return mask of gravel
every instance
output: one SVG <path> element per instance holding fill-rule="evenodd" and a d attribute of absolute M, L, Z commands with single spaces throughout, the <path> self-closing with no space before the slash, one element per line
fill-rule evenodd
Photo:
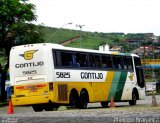
<path fill-rule="evenodd" d="M 8 108 L 7 106 L 1 107 L 0 108 L 0 123 L 25 123 L 23 122 L 32 123 L 50 123 L 54 122 L 59 123 L 59 122 L 70 123 L 90 122 L 94 123 L 101 122 L 99 123 L 112 122 L 118 123 L 121 122 L 126 123 L 130 122 L 139 123 L 150 123 L 154 122 L 159 123 L 160 121 L 160 105 L 159 107 L 160 101 L 160 96 L 156 94 L 156 101 L 158 105 L 159 106 L 152 106 L 152 96 L 146 96 L 146 99 L 137 101 L 137 105 L 135 106 L 129 106 L 128 102 L 115 103 L 116 107 L 114 108 L 101 108 L 101 107 L 100 103 L 91 103 L 89 104 L 87 109 L 79 110 L 81 109 L 72 109 L 68 110 L 64 107 L 60 107 L 58 111 L 52 111 L 34 112 L 31 106 L 27 107 L 29 106 L 18 107 L 14 107 L 14 114 L 7 114 Z"/>

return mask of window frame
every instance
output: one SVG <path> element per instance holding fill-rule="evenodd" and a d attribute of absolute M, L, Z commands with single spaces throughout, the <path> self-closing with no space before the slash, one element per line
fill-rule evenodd
<path fill-rule="evenodd" d="M 56 50 L 58 49 L 52 49 L 53 54 L 54 66 L 57 69 L 71 69 L 88 70 L 93 70 L 110 71 L 112 70 L 117 71 L 133 71 L 134 69 L 132 56 L 126 56 L 110 54 L 98 53 L 87 52 L 81 51 L 62 50 L 60 49 Z M 74 56 L 75 60 L 75 65 L 69 66 L 63 66 L 62 63 L 62 58 L 61 60 L 60 56 L 62 52 L 70 53 Z M 96 58 L 98 56 L 99 65 L 98 67 L 94 67 L 89 65 L 90 64 L 90 60 L 89 57 L 91 56 Z M 132 69 L 124 69 L 124 58 L 128 58 L 132 60 Z M 120 61 L 122 65 L 122 66 L 121 70 L 120 68 L 114 68 L 113 65 L 114 64 L 113 59 L 116 58 L 120 58 Z M 104 58 L 109 58 L 109 61 L 107 62 L 111 62 L 111 67 L 105 68 L 103 68 L 103 62 Z M 79 63 L 80 61 L 84 63 Z M 86 56 L 86 61 L 83 59 L 85 59 Z M 86 62 L 86 65 L 84 65 L 85 63 Z M 107 66 L 107 63 L 106 64 Z"/>

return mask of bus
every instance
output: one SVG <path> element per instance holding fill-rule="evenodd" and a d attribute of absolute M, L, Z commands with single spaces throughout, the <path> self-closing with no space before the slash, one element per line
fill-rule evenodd
<path fill-rule="evenodd" d="M 57 110 L 61 106 L 67 106 L 73 108 L 78 108 L 83 109 L 87 108 L 88 103 L 100 102 L 103 108 L 108 106 L 112 96 L 115 102 L 128 101 L 130 105 L 136 105 L 136 100 L 141 100 L 145 98 L 145 86 L 142 68 L 141 63 L 139 56 L 133 54 L 116 52 L 95 50 L 76 48 L 66 47 L 58 44 L 44 43 L 39 43 L 37 44 L 30 44 L 12 47 L 10 54 L 10 80 L 12 88 L 12 95 L 11 99 L 14 106 L 28 105 L 33 107 L 33 110 L 37 112 L 45 110 L 46 111 Z"/>

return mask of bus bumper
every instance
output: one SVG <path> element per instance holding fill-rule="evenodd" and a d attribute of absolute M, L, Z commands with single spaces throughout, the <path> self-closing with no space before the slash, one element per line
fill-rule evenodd
<path fill-rule="evenodd" d="M 44 95 L 36 96 L 32 96 L 26 97 L 28 96 L 24 97 L 16 97 L 13 95 L 11 99 L 12 101 L 12 103 L 14 106 L 27 105 L 39 104 L 48 103 L 50 101 L 54 102 L 53 101 L 53 99 L 51 99 L 49 95 Z"/>

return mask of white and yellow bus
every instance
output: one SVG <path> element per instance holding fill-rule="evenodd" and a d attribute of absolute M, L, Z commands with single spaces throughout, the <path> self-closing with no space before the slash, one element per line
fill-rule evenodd
<path fill-rule="evenodd" d="M 14 106 L 23 105 L 31 105 L 35 111 L 40 111 L 44 110 L 49 111 L 55 109 L 62 105 L 68 105 L 72 107 L 83 108 L 87 108 L 87 104 L 95 102 L 101 102 L 102 107 L 107 107 L 110 100 L 112 96 L 115 101 L 128 101 L 130 105 L 135 105 L 137 100 L 144 99 L 145 97 L 145 86 L 141 64 L 140 59 L 137 55 L 133 54 L 104 51 L 93 50 L 76 48 L 66 47 L 56 44 L 44 43 L 39 44 L 30 44 L 26 45 L 16 46 L 11 49 L 10 56 L 10 80 L 13 87 L 12 102 Z"/>

